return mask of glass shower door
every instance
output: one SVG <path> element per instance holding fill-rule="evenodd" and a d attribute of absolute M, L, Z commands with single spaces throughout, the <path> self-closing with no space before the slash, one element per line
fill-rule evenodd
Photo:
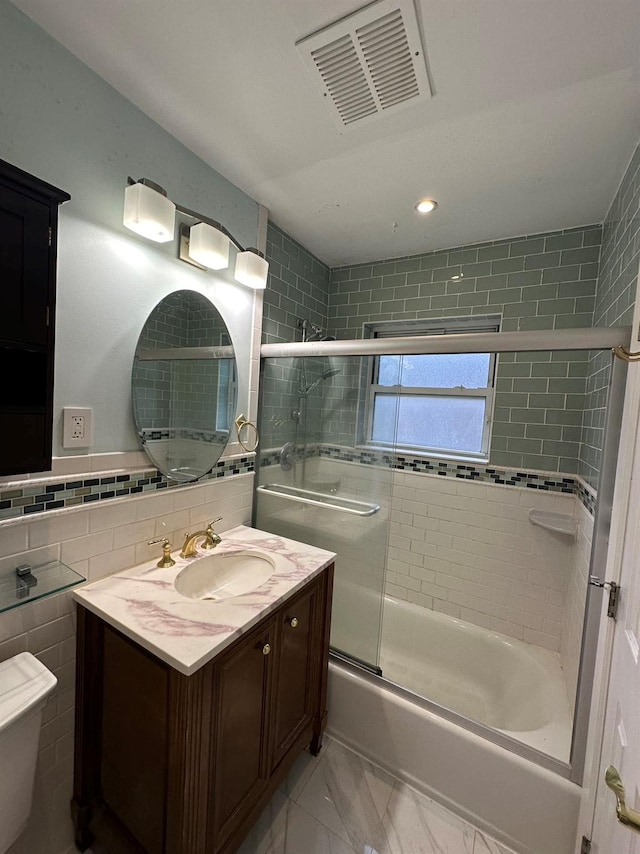
<path fill-rule="evenodd" d="M 255 527 L 336 552 L 331 643 L 333 649 L 373 668 L 378 668 L 382 604 L 389 533 L 389 512 L 392 471 L 384 454 L 359 449 L 355 444 L 361 392 L 361 372 L 369 370 L 368 357 L 305 357 L 269 358 L 262 361 L 260 424 L 261 440 L 254 519 Z"/>

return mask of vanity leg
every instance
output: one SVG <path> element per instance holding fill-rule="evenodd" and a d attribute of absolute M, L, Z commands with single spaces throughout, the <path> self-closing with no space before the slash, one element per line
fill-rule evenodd
<path fill-rule="evenodd" d="M 81 805 L 73 798 L 70 805 L 71 807 L 71 814 L 74 827 L 74 841 L 77 849 L 82 852 L 88 849 L 94 840 L 94 837 L 89 828 L 91 817 L 91 811 L 90 807 Z"/>
<path fill-rule="evenodd" d="M 100 713 L 102 705 L 102 660 L 99 651 L 102 647 L 102 628 L 100 620 L 82 607 L 77 607 L 76 694 L 74 776 L 73 796 L 70 805 L 75 834 L 75 844 L 80 851 L 84 851 L 94 842 L 94 835 L 90 829 L 94 806 L 97 800 L 100 762 L 99 753 L 101 736 Z"/>
<path fill-rule="evenodd" d="M 322 741 L 327 719 L 327 713 L 325 712 L 321 719 L 317 721 L 313 731 L 312 738 L 309 748 L 310 752 L 313 756 L 318 756 L 322 748 Z"/>

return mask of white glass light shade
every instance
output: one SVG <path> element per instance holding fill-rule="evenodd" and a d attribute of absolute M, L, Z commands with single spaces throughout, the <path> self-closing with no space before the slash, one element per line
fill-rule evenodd
<path fill-rule="evenodd" d="M 174 237 L 175 219 L 175 204 L 165 196 L 150 187 L 140 183 L 126 186 L 123 222 L 126 227 L 143 236 L 159 243 L 171 241 Z"/>
<path fill-rule="evenodd" d="M 248 251 L 239 252 L 236 259 L 235 274 L 234 274 L 236 281 L 248 287 L 256 289 L 264 289 L 266 286 L 268 270 L 269 266 L 267 261 L 254 252 L 247 250 Z"/>
<path fill-rule="evenodd" d="M 229 264 L 229 238 L 221 231 L 205 223 L 198 223 L 191 227 L 189 235 L 189 257 L 206 268 L 216 270 L 227 268 Z"/>

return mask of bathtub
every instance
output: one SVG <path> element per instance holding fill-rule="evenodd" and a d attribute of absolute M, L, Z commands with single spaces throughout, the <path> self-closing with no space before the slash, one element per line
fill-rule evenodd
<path fill-rule="evenodd" d="M 570 739 L 568 701 L 556 655 L 459 620 L 385 596 L 380 654 L 383 679 L 333 659 L 330 664 L 328 733 L 522 854 L 573 854 L 581 789 L 550 768 L 563 768 L 557 759 L 531 761 L 509 749 L 511 738 L 547 753 L 566 749 Z M 344 582 L 338 585 L 341 608 L 353 597 L 361 609 L 368 592 Z M 411 696 L 409 691 L 428 698 L 427 702 Z"/>
<path fill-rule="evenodd" d="M 572 721 L 566 688 L 558 654 L 411 603 L 385 596 L 379 663 L 386 678 L 465 717 L 495 729 L 564 762 L 570 759 Z"/>

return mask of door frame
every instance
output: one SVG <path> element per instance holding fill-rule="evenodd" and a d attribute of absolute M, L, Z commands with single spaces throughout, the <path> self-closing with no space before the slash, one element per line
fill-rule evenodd
<path fill-rule="evenodd" d="M 605 720 L 612 662 L 615 622 L 607 616 L 607 596 L 603 595 L 600 609 L 598 640 L 594 665 L 582 795 L 576 837 L 575 854 L 580 854 L 583 836 L 591 840 L 595 818 L 596 799 L 605 729 Z M 607 555 L 602 571 L 604 576 L 601 580 L 619 582 L 621 574 L 623 549 L 625 540 L 627 515 L 631 496 L 632 466 L 638 431 L 640 427 L 640 364 L 631 363 L 628 367 L 613 498 Z M 631 350 L 639 349 L 640 333 L 640 273 L 639 269 L 636 284 L 634 315 L 632 325 Z"/>

